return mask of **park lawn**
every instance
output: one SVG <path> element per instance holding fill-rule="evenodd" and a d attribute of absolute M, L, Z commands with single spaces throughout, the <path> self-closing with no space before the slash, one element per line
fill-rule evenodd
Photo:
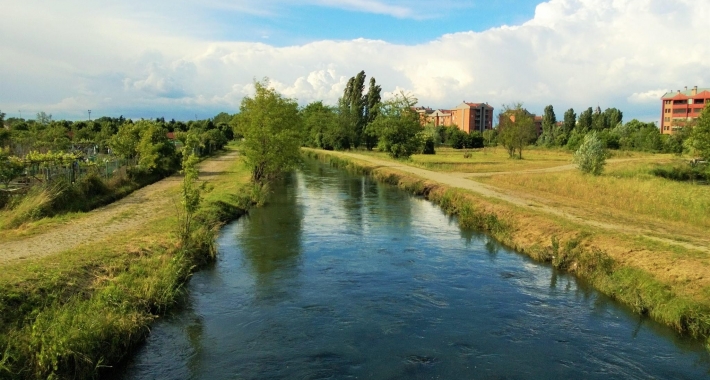
<path fill-rule="evenodd" d="M 656 230 L 660 235 L 670 235 L 676 238 L 686 236 L 692 239 L 700 239 L 707 244 L 707 232 L 710 228 L 710 186 L 679 182 L 653 176 L 650 171 L 657 166 L 681 162 L 683 160 L 666 156 L 659 156 L 656 162 L 636 161 L 610 163 L 602 175 L 598 176 L 585 175 L 577 170 L 547 173 L 520 173 L 470 178 L 521 195 L 531 195 L 538 199 L 546 200 L 556 206 L 571 208 L 597 220 L 636 225 Z"/>

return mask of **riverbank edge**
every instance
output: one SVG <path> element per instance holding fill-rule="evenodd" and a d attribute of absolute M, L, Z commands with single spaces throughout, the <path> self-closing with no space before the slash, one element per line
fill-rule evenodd
<path fill-rule="evenodd" d="M 504 245 L 528 256 L 537 261 L 551 264 L 556 268 L 573 274 L 589 283 L 600 292 L 629 307 L 637 314 L 645 315 L 679 332 L 705 341 L 706 348 L 710 351 L 710 304 L 678 295 L 673 290 L 671 285 L 663 283 L 644 270 L 616 262 L 607 253 L 596 246 L 595 241 L 602 238 L 612 238 L 619 248 L 631 251 L 637 249 L 638 241 L 619 233 L 611 237 L 608 232 L 599 231 L 591 227 L 577 225 L 572 222 L 549 215 L 531 212 L 505 202 L 488 198 L 466 190 L 451 187 L 388 167 L 379 167 L 367 162 L 340 155 L 336 152 L 304 149 L 303 155 L 358 174 L 363 174 L 416 195 L 421 196 L 439 206 L 446 213 L 457 217 L 460 226 L 484 231 Z"/>
<path fill-rule="evenodd" d="M 221 226 L 246 214 L 253 203 L 254 190 L 244 189 L 249 183 L 243 183 L 241 192 L 237 194 L 218 192 L 202 203 L 196 215 L 192 242 L 189 247 L 181 246 L 176 236 L 158 238 L 177 226 L 172 215 L 161 220 L 164 226 L 146 235 L 156 237 L 156 241 L 136 249 L 131 241 L 126 241 L 121 253 L 107 255 L 105 264 L 87 257 L 93 253 L 78 249 L 60 254 L 73 259 L 79 267 L 66 271 L 57 270 L 49 283 L 37 280 L 37 274 L 28 272 L 26 278 L 14 284 L 0 284 L 0 305 L 3 330 L 0 337 L 0 378 L 16 379 L 21 378 L 33 379 L 94 378 L 110 373 L 114 366 L 124 361 L 147 337 L 152 321 L 179 305 L 185 293 L 185 285 L 193 273 L 216 260 L 215 238 Z M 228 170 L 223 175 L 239 181 L 239 174 Z M 39 265 L 51 266 L 49 257 L 38 261 Z M 78 274 L 82 278 L 72 278 Z"/>

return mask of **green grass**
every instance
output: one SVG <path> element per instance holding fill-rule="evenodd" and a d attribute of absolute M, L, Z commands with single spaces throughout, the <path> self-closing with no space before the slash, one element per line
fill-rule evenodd
<path fill-rule="evenodd" d="M 4 265 L 0 274 L 0 379 L 89 378 L 102 374 L 101 370 L 124 359 L 134 346 L 144 339 L 154 318 L 177 304 L 184 291 L 184 285 L 193 271 L 214 259 L 214 234 L 220 224 L 239 215 L 243 206 L 251 202 L 242 198 L 249 174 L 242 164 L 235 161 L 227 171 L 213 177 L 213 190 L 205 195 L 191 247 L 181 247 L 177 235 L 177 217 L 174 209 L 162 210 L 156 222 L 96 244 L 87 244 L 65 253 L 31 261 Z M 167 197 L 177 197 L 178 188 L 173 190 Z"/>

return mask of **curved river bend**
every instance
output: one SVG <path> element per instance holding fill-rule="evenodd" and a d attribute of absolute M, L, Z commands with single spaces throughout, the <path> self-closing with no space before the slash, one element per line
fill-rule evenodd
<path fill-rule="evenodd" d="M 122 372 L 122 379 L 340 379 L 344 378 L 389 379 L 559 379 L 563 378 L 686 379 L 708 378 L 710 358 L 700 343 L 680 337 L 665 327 L 640 318 L 573 278 L 502 247 L 484 235 L 460 229 L 455 221 L 428 202 L 361 176 L 356 176 L 309 161 L 301 171 L 275 189 L 269 205 L 224 228 L 218 241 L 220 256 L 215 267 L 199 272 L 191 280 L 186 308 L 156 324 L 148 340 Z"/>

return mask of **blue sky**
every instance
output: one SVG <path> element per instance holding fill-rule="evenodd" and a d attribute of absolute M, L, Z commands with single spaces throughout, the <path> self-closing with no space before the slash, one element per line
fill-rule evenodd
<path fill-rule="evenodd" d="M 538 1 L 528 0 L 500 0 L 488 1 L 427 2 L 412 8 L 414 14 L 405 16 L 372 13 L 364 10 L 356 10 L 311 4 L 285 4 L 276 6 L 266 14 L 252 14 L 235 11 L 213 10 L 209 17 L 221 25 L 213 31 L 210 37 L 219 39 L 269 43 L 275 46 L 286 46 L 327 39 L 348 40 L 360 38 L 385 40 L 392 43 L 414 45 L 428 42 L 447 34 L 465 31 L 483 31 L 493 27 L 520 24 L 532 18 Z"/>
<path fill-rule="evenodd" d="M 361 70 L 376 78 L 386 97 L 403 90 L 419 99 L 419 104 L 436 108 L 453 108 L 463 100 L 489 103 L 499 111 L 503 105 L 521 101 L 533 113 L 539 113 L 550 103 L 561 116 L 567 108 L 614 107 L 624 110 L 625 120 L 658 121 L 662 93 L 688 86 L 710 87 L 710 48 L 705 33 L 710 15 L 710 2 L 693 0 L 550 0 L 546 1 L 370 0 L 157 0 L 87 1 L 0 0 L 4 15 L 0 28 L 0 110 L 9 116 L 32 115 L 43 110 L 56 118 L 85 119 L 90 108 L 93 116 L 158 117 L 185 119 L 210 117 L 222 111 L 236 113 L 243 98 L 251 94 L 254 78 L 269 77 L 274 88 L 303 105 L 319 100 L 335 105 L 348 79 Z"/>

